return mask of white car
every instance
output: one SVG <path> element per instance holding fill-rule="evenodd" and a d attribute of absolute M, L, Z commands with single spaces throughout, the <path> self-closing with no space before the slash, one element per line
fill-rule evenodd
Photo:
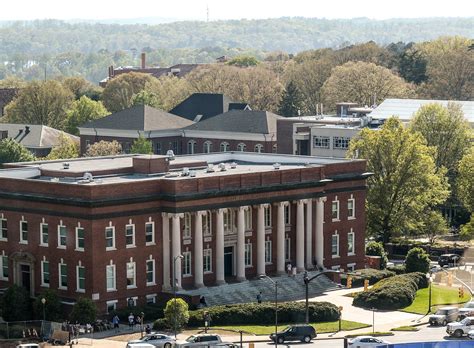
<path fill-rule="evenodd" d="M 175 343 L 178 348 L 183 348 L 204 347 L 221 345 L 224 343 L 219 335 L 215 334 L 197 334 L 189 337 L 184 341 Z"/>
<path fill-rule="evenodd" d="M 149 348 L 153 347 L 166 348 L 172 348 L 175 344 L 175 338 L 164 334 L 158 333 L 151 333 L 146 335 L 141 339 L 129 341 L 126 348 Z"/>
<path fill-rule="evenodd" d="M 474 330 L 472 330 L 468 332 L 468 338 L 473 339 L 474 339 Z"/>
<path fill-rule="evenodd" d="M 39 344 L 35 343 L 24 343 L 26 344 L 21 344 L 16 346 L 16 348 L 40 348 Z"/>
<path fill-rule="evenodd" d="M 463 318 L 470 316 L 474 316 L 474 301 L 470 301 L 472 302 L 467 302 L 463 307 L 459 309 L 459 316 Z"/>
<path fill-rule="evenodd" d="M 377 346 L 391 344 L 391 343 L 382 339 L 376 337 L 368 336 L 360 336 L 353 339 L 348 342 L 349 347 L 354 348 L 379 347 Z"/>

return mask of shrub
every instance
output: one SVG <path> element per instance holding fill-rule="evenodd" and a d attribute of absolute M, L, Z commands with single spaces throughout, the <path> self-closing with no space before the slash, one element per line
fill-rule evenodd
<path fill-rule="evenodd" d="M 381 280 L 385 278 L 394 276 L 395 274 L 394 272 L 387 270 L 365 269 L 356 272 L 359 273 L 355 275 L 351 275 L 352 279 L 352 287 L 358 287 L 363 286 L 365 279 L 368 279 L 370 284 L 374 284 Z M 347 282 L 347 275 L 342 273 L 341 277 L 341 284 L 346 286 Z"/>
<path fill-rule="evenodd" d="M 387 267 L 387 270 L 393 272 L 398 275 L 398 274 L 402 274 L 406 273 L 405 265 L 393 265 L 395 266 L 391 266 Z"/>
<path fill-rule="evenodd" d="M 169 323 L 172 327 L 176 326 L 176 329 L 179 330 L 187 324 L 190 317 L 189 312 L 188 305 L 181 297 L 176 299 L 170 299 L 166 304 L 164 312 L 164 317 L 167 323 Z"/>
<path fill-rule="evenodd" d="M 79 298 L 77 302 L 73 307 L 70 316 L 70 321 L 74 323 L 86 324 L 95 322 L 96 318 L 97 310 L 95 303 L 91 299 L 87 298 Z"/>
<path fill-rule="evenodd" d="M 270 325 L 274 323 L 274 304 L 269 302 L 265 302 L 260 304 L 254 303 L 219 306 L 202 309 L 190 312 L 189 326 L 194 327 L 203 326 L 204 321 L 202 312 L 207 311 L 211 317 L 211 326 L 226 325 L 257 324 L 264 325 Z M 316 322 L 333 321 L 338 319 L 340 314 L 336 305 L 328 302 L 309 302 L 309 321 Z M 278 304 L 278 318 L 280 323 L 303 322 L 305 318 L 305 302 L 283 302 Z"/>
<path fill-rule="evenodd" d="M 38 319 L 43 319 L 43 310 L 44 308 L 45 319 L 49 321 L 58 321 L 63 318 L 60 299 L 59 298 L 56 291 L 52 289 L 45 289 L 39 295 L 34 302 L 34 307 L 35 317 Z M 43 305 L 42 301 L 43 297 L 46 301 L 44 305 Z"/>
<path fill-rule="evenodd" d="M 30 297 L 28 291 L 24 288 L 17 285 L 11 285 L 6 291 L 3 296 L 2 301 L 2 316 L 5 321 L 20 321 L 27 320 L 31 319 L 32 310 L 31 309 L 31 302 Z"/>
<path fill-rule="evenodd" d="M 429 267 L 430 263 L 429 255 L 422 248 L 416 247 L 409 250 L 406 257 L 405 262 L 406 273 L 417 272 L 421 272 L 425 274 L 429 271 Z"/>
<path fill-rule="evenodd" d="M 162 331 L 164 330 L 171 329 L 172 324 L 170 326 L 166 319 L 162 318 L 159 319 L 155 320 L 153 323 L 153 329 L 156 330 Z"/>
<path fill-rule="evenodd" d="M 373 256 L 379 256 L 381 257 L 381 261 L 380 265 L 381 269 L 385 269 L 387 264 L 388 260 L 387 254 L 384 249 L 383 244 L 379 242 L 371 241 L 366 246 L 366 255 Z"/>

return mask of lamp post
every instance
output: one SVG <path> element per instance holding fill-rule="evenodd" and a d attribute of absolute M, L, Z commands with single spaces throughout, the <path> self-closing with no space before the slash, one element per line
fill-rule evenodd
<path fill-rule="evenodd" d="M 176 262 L 178 259 L 182 259 L 185 257 L 184 256 L 180 254 L 181 255 L 176 255 L 173 260 L 173 287 L 174 307 L 174 336 L 176 340 L 177 334 L 177 301 L 176 290 L 177 292 L 176 285 Z"/>
<path fill-rule="evenodd" d="M 41 300 L 41 302 L 43 306 L 43 319 L 41 327 L 41 332 L 42 336 L 44 336 L 44 332 L 45 318 L 45 307 L 46 299 L 43 297 Z"/>
<path fill-rule="evenodd" d="M 308 272 L 306 271 L 304 272 L 304 276 L 303 278 L 305 286 L 305 323 L 309 325 L 309 291 L 308 287 L 310 282 L 320 276 L 327 273 L 335 273 L 340 274 L 341 272 L 340 271 L 332 270 L 328 270 L 316 274 L 316 275 L 310 278 L 308 276 Z"/>
<path fill-rule="evenodd" d="M 143 330 L 144 316 L 144 312 L 141 312 L 140 315 L 141 315 L 140 318 L 141 323 L 140 321 L 140 324 L 141 336 L 143 339 Z"/>
<path fill-rule="evenodd" d="M 277 337 L 278 329 L 278 290 L 278 283 L 269 277 L 265 275 L 261 275 L 260 278 L 260 279 L 264 279 L 264 278 L 268 280 L 272 283 L 274 284 L 275 290 L 274 295 L 275 293 L 275 348 L 279 347 L 278 346 L 278 335 Z"/>
<path fill-rule="evenodd" d="M 373 315 L 373 319 L 372 317 L 373 321 L 373 325 L 372 323 L 373 331 L 373 335 L 375 332 L 375 308 L 371 308 Z"/>
<path fill-rule="evenodd" d="M 426 277 L 429 283 L 429 292 L 428 309 L 428 315 L 431 311 L 432 297 L 432 283 L 433 281 L 432 272 L 430 272 L 426 274 Z"/>

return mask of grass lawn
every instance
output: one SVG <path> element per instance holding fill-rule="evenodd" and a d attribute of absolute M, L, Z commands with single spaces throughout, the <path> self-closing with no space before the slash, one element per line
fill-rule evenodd
<path fill-rule="evenodd" d="M 261 325 L 262 326 L 252 325 L 243 325 L 237 326 L 234 325 L 230 326 L 219 326 L 219 328 L 226 329 L 230 329 L 236 331 L 242 330 L 247 333 L 252 333 L 258 335 L 268 335 L 275 332 L 275 326 Z M 317 333 L 327 333 L 334 332 L 338 331 L 339 325 L 339 321 L 329 322 L 311 323 L 316 329 Z M 341 325 L 343 331 L 349 330 L 353 330 L 361 328 L 370 327 L 370 325 L 365 324 L 346 320 L 342 320 Z M 287 327 L 289 325 L 279 325 L 277 329 L 281 330 Z"/>
<path fill-rule="evenodd" d="M 419 331 L 419 328 L 418 328 L 414 326 L 402 326 L 395 328 L 391 329 L 391 331 Z"/>
<path fill-rule="evenodd" d="M 468 293 L 465 288 L 463 299 L 458 297 L 458 287 L 453 287 L 441 286 L 433 284 L 432 287 L 432 312 L 436 311 L 436 306 L 446 305 L 453 304 L 458 304 L 466 302 L 470 300 L 470 297 Z M 413 303 L 409 306 L 402 309 L 402 311 L 419 314 L 424 314 L 428 311 L 429 297 L 429 287 L 417 291 L 416 297 Z"/>

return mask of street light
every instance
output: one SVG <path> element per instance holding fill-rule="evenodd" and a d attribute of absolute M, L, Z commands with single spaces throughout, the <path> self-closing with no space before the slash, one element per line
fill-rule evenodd
<path fill-rule="evenodd" d="M 41 328 L 41 332 L 43 337 L 44 337 L 44 333 L 45 317 L 45 307 L 46 299 L 43 297 L 41 300 L 41 302 L 43 306 L 43 320 Z"/>
<path fill-rule="evenodd" d="M 429 292 L 428 309 L 428 315 L 431 311 L 432 297 L 432 285 L 433 279 L 432 272 L 428 272 L 430 273 L 426 273 L 426 277 L 429 283 Z"/>
<path fill-rule="evenodd" d="M 175 313 L 174 318 L 174 336 L 176 340 L 177 334 L 177 303 L 176 290 L 177 292 L 176 285 L 176 262 L 178 259 L 182 259 L 185 257 L 182 254 L 175 256 L 173 260 L 173 289 L 174 305 L 174 309 Z"/>
<path fill-rule="evenodd" d="M 335 270 L 326 270 L 328 271 L 323 271 L 310 278 L 308 276 L 308 272 L 306 271 L 305 270 L 303 279 L 305 284 L 305 323 L 309 325 L 309 290 L 308 288 L 311 281 L 320 276 L 327 273 L 335 273 L 339 274 L 342 272 Z"/>
<path fill-rule="evenodd" d="M 278 290 L 277 292 L 278 287 L 278 283 L 271 278 L 265 275 L 261 275 L 260 278 L 261 279 L 266 279 L 273 283 L 275 288 L 275 348 L 279 347 L 278 346 L 278 335 L 277 337 L 278 329 L 278 313 L 277 315 L 278 309 Z"/>

